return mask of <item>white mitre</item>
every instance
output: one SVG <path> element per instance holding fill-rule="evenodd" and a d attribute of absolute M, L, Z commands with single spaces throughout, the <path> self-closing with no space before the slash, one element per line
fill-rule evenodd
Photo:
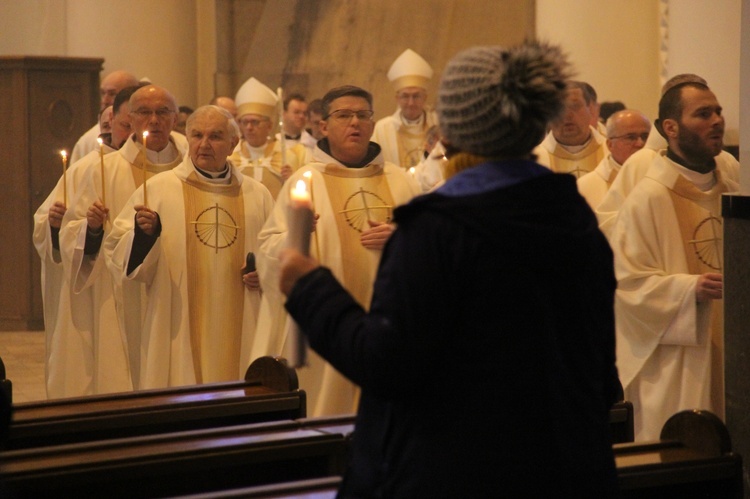
<path fill-rule="evenodd" d="M 269 88 L 253 77 L 251 77 L 241 86 L 236 95 L 235 100 L 238 109 L 237 116 L 238 119 L 247 114 L 255 114 L 267 117 L 273 119 L 277 104 L 277 95 Z"/>
<path fill-rule="evenodd" d="M 393 62 L 387 74 L 389 80 L 397 91 L 406 87 L 414 87 L 427 88 L 428 83 L 433 75 L 433 70 L 426 60 L 411 49 L 407 49 Z"/>

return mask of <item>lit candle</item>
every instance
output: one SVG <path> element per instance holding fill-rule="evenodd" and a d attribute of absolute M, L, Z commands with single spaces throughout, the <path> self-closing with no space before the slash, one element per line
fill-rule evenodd
<path fill-rule="evenodd" d="M 65 149 L 60 152 L 62 160 L 63 177 L 64 197 L 64 205 L 67 207 L 67 153 Z"/>
<path fill-rule="evenodd" d="M 288 212 L 288 222 L 287 247 L 295 249 L 305 255 L 309 255 L 310 240 L 313 224 L 313 213 L 311 197 L 304 181 L 300 179 L 290 193 L 290 202 Z M 293 320 L 289 332 L 289 342 L 291 350 L 288 355 L 291 367 L 300 367 L 306 364 L 306 355 L 307 341 Z"/>
<path fill-rule="evenodd" d="M 315 215 L 315 208 L 314 193 L 312 179 L 312 171 L 308 170 L 303 173 L 303 175 L 307 180 L 307 184 L 309 188 L 311 202 L 313 213 Z M 320 252 L 318 239 L 317 234 L 317 228 L 312 234 L 314 242 L 316 254 L 315 253 L 316 258 L 320 259 Z"/>
<path fill-rule="evenodd" d="M 102 205 L 106 206 L 105 197 L 105 191 L 104 168 L 104 163 L 103 156 L 104 158 L 103 142 L 102 138 L 97 138 L 99 145 L 100 160 L 101 172 L 101 188 L 102 186 L 101 195 Z"/>
<path fill-rule="evenodd" d="M 143 202 L 144 206 L 148 205 L 146 180 L 147 182 L 147 164 L 148 160 L 147 153 L 147 138 L 149 134 L 149 131 L 144 131 L 142 135 L 143 139 L 144 153 L 144 160 L 142 165 L 143 171 Z"/>

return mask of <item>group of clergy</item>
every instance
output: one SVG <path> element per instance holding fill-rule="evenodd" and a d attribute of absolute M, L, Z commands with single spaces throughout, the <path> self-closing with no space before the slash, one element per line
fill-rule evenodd
<path fill-rule="evenodd" d="M 290 322 L 279 286 L 279 253 L 286 244 L 291 190 L 301 179 L 310 191 L 316 219 L 310 254 L 327 266 L 364 308 L 368 307 L 381 251 L 394 227 L 390 224 L 393 208 L 444 182 L 447 148 L 440 142 L 436 115 L 425 105 L 432 68 L 420 55 L 408 49 L 396 59 L 387 74 L 396 91 L 397 112 L 374 122 L 371 94 L 355 86 L 334 88 L 313 108 L 297 93 L 284 98 L 253 77 L 236 92 L 231 113 L 216 106 L 203 106 L 187 119 L 186 137 L 173 131 L 178 108 L 168 90 L 138 82 L 131 74 L 117 70 L 102 80 L 102 119 L 111 123 L 93 126 L 76 145 L 70 167 L 35 215 L 34 242 L 41 256 L 47 349 L 47 395 L 54 398 L 239 379 L 254 357 L 289 354 Z M 580 194 L 588 201 L 613 249 L 619 286 L 615 303 L 619 370 L 626 398 L 635 404 L 637 438 L 656 438 L 665 419 L 680 409 L 703 408 L 723 416 L 721 269 L 720 194 L 737 189 L 739 163 L 721 148 L 724 124 L 719 104 L 702 77 L 681 74 L 664 84 L 656 127 L 639 111 L 626 110 L 613 114 L 605 124 L 599 123 L 595 91 L 585 82 L 571 82 L 567 90 L 566 109 L 534 151 L 538 162 L 554 171 L 576 175 Z M 312 416 L 355 411 L 358 388 L 310 351 L 307 367 L 300 370 L 301 387 L 308 391 Z M 257 268 L 244 268 L 250 252 L 256 257 Z M 108 134 L 101 146 L 91 145 L 102 130 Z M 311 132 L 305 130 L 306 115 L 316 119 Z"/>

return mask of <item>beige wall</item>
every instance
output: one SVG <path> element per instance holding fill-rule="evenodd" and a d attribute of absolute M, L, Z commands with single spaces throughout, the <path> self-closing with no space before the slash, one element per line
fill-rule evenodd
<path fill-rule="evenodd" d="M 739 43 L 742 0 L 545 0 L 412 0 L 408 2 L 377 0 L 87 0 L 0 0 L 0 55 L 44 55 L 104 57 L 105 71 L 126 68 L 170 89 L 181 103 L 194 106 L 207 102 L 217 92 L 232 95 L 245 79 L 254 75 L 275 89 L 282 81 L 288 91 L 301 91 L 311 97 L 320 96 L 329 87 L 346 82 L 362 85 L 374 92 L 378 116 L 390 113 L 395 107 L 385 74 L 391 61 L 408 46 L 424 55 L 439 73 L 456 50 L 475 44 L 513 43 L 536 31 L 540 37 L 563 45 L 578 69 L 579 77 L 594 84 L 603 100 L 621 100 L 655 118 L 659 89 L 659 8 L 668 4 L 666 75 L 692 71 L 706 77 L 726 110 L 728 143 L 737 143 L 739 124 Z M 437 78 L 431 91 L 433 101 Z"/>
<path fill-rule="evenodd" d="M 542 39 L 561 44 L 567 52 L 577 71 L 579 79 L 589 82 L 597 90 L 599 101 L 622 101 L 629 107 L 640 110 L 653 120 L 656 116 L 660 87 L 658 57 L 658 3 L 654 0 L 603 1 L 587 0 L 537 0 L 537 36 Z"/>
<path fill-rule="evenodd" d="M 155 83 L 166 87 L 174 94 L 179 103 L 195 104 L 197 99 L 196 14 L 196 0 L 116 0 L 112 1 L 86 0 L 0 0 L 0 55 L 43 55 L 105 58 L 104 73 L 117 69 L 126 69 L 141 77 L 147 76 Z"/>
<path fill-rule="evenodd" d="M 536 7 L 538 36 L 563 45 L 578 69 L 580 79 L 588 81 L 598 90 L 600 100 L 622 100 L 626 105 L 640 110 L 654 120 L 658 111 L 660 62 L 660 44 L 664 43 L 667 78 L 683 72 L 696 73 L 706 78 L 723 106 L 727 123 L 726 144 L 739 144 L 739 71 L 741 0 L 627 0 L 537 0 Z M 667 7 L 666 25 L 660 26 L 660 8 Z M 662 39 L 660 28 L 666 32 L 666 39 Z"/>
<path fill-rule="evenodd" d="M 322 96 L 330 88 L 345 84 L 359 85 L 374 94 L 376 117 L 390 114 L 396 109 L 395 94 L 387 79 L 386 74 L 393 60 L 409 47 L 424 57 L 433 67 L 435 74 L 429 90 L 428 102 L 433 103 L 440 73 L 448 60 L 460 49 L 479 44 L 502 44 L 517 43 L 534 33 L 534 2 L 530 0 L 411 0 L 407 2 L 375 0 L 235 0 L 220 3 L 234 11 L 232 63 L 234 91 L 248 78 L 254 76 L 273 89 L 282 84 L 286 92 L 301 92 L 310 99 Z"/>

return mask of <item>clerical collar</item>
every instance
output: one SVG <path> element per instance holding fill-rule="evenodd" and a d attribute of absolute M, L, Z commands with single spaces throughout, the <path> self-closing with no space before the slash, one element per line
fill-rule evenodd
<path fill-rule="evenodd" d="M 686 179 L 703 192 L 709 191 L 716 183 L 715 169 L 704 173 L 693 170 L 676 161 L 668 154 L 668 158 L 672 163 L 675 169 Z"/>
<path fill-rule="evenodd" d="M 146 149 L 146 157 L 151 164 L 160 165 L 171 163 L 180 155 L 170 139 L 166 147 L 160 151 L 154 151 L 150 149 Z M 136 142 L 134 134 L 131 139 Z"/>
<path fill-rule="evenodd" d="M 250 145 L 249 143 L 245 142 L 246 149 L 249 155 L 252 160 L 258 159 L 264 157 L 265 153 L 265 149 L 267 145 L 267 142 L 261 146 L 255 147 Z"/>
<path fill-rule="evenodd" d="M 335 159 L 348 168 L 361 168 L 366 166 L 381 153 L 381 148 L 377 143 L 370 141 L 368 146 L 368 150 L 363 160 L 355 164 L 347 163 L 340 160 L 334 157 Z M 317 146 L 329 156 L 333 157 L 331 153 L 328 137 L 318 140 Z"/>
<path fill-rule="evenodd" d="M 666 156 L 675 163 L 693 171 L 697 171 L 694 165 L 690 165 L 686 160 L 679 156 L 669 148 L 667 148 Z M 700 173 L 707 173 L 711 172 L 716 169 L 716 165 L 715 158 L 711 158 L 711 161 L 702 166 Z"/>
<path fill-rule="evenodd" d="M 581 151 L 587 147 L 593 138 L 593 134 L 591 134 L 587 140 L 581 145 L 564 145 L 558 141 L 558 145 L 559 145 L 568 152 L 572 154 L 575 154 Z"/>
<path fill-rule="evenodd" d="M 226 163 L 224 170 L 220 172 L 212 172 L 204 170 L 198 167 L 193 163 L 195 170 L 204 177 L 210 182 L 215 183 L 228 183 L 229 173 L 230 169 Z"/>
<path fill-rule="evenodd" d="M 292 140 L 299 141 L 301 138 L 301 133 L 295 136 L 289 135 L 285 133 L 284 135 L 286 140 Z"/>
<path fill-rule="evenodd" d="M 419 125 L 420 125 L 424 122 L 424 118 L 425 114 L 423 111 L 418 118 L 414 120 L 410 120 L 406 118 L 403 114 L 401 116 L 403 123 L 410 126 Z"/>

